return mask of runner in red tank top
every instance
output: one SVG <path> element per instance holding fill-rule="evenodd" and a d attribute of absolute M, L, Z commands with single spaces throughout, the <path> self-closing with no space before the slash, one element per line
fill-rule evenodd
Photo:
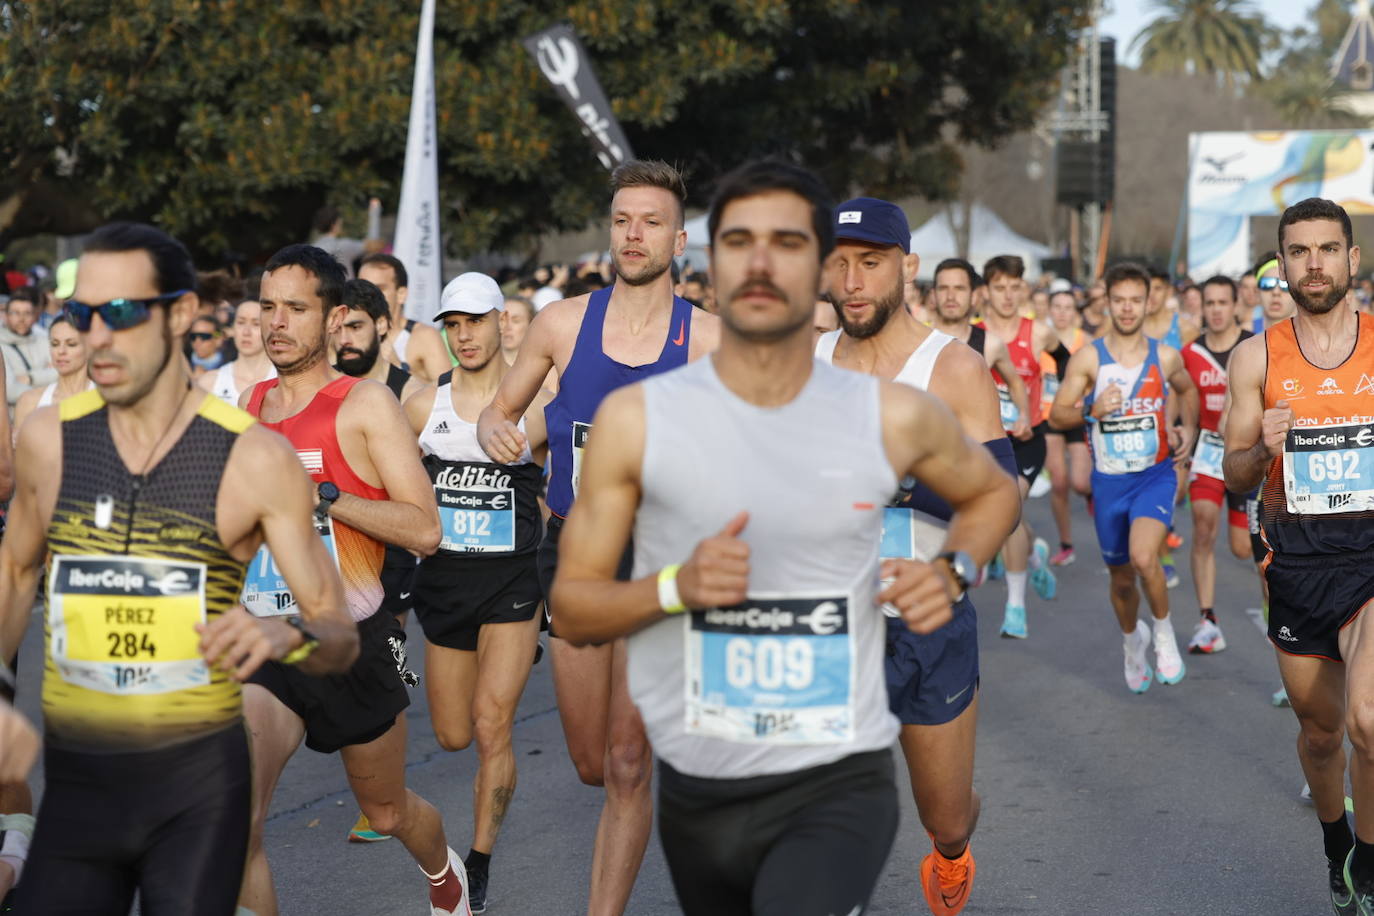
<path fill-rule="evenodd" d="M 310 245 L 292 245 L 279 251 L 267 264 L 260 295 L 264 346 L 280 377 L 257 385 L 241 399 L 248 410 L 290 440 L 318 488 L 317 526 L 332 532 L 350 611 L 359 625 L 360 658 L 346 674 L 327 678 L 305 678 L 283 665 L 265 665 L 245 689 L 245 707 L 253 738 L 255 824 L 240 904 L 261 916 L 276 913 L 276 902 L 260 832 L 278 776 L 303 738 L 311 750 L 340 753 L 356 800 L 376 831 L 399 838 L 428 878 L 432 912 L 469 915 L 463 861 L 447 846 L 439 812 L 404 786 L 405 710 L 410 702 L 399 669 L 404 666 L 403 633 L 392 614 L 380 613 L 383 542 L 428 556 L 442 537 L 433 492 L 398 402 L 385 385 L 342 376 L 326 362 L 326 335 L 343 321 L 344 270 L 332 256 Z"/>
<path fill-rule="evenodd" d="M 1235 347 L 1252 334 L 1237 324 L 1237 286 L 1229 277 L 1215 276 L 1205 281 L 1202 288 L 1205 334 L 1182 348 L 1184 364 L 1200 393 L 1199 438 L 1193 454 L 1189 483 L 1193 530 L 1191 565 L 1201 617 L 1188 648 L 1191 654 L 1209 654 L 1221 651 L 1227 647 L 1214 610 L 1216 568 L 1214 550 L 1222 507 L 1226 505 L 1230 548 L 1239 559 L 1248 560 L 1253 556 L 1246 505 L 1246 495 L 1227 493 L 1222 477 L 1221 461 L 1223 450 L 1220 428 L 1227 388 L 1227 364 Z"/>
<path fill-rule="evenodd" d="M 1031 427 L 1014 429 L 1013 441 L 1023 501 L 1044 466 L 1047 456 L 1045 433 L 1047 425 L 1041 417 L 1042 378 L 1039 359 L 1042 353 L 1050 353 L 1059 346 L 1058 336 L 1050 327 L 1022 316 L 1024 262 L 1019 256 L 1005 255 L 990 259 L 984 267 L 983 276 L 988 288 L 988 308 L 983 320 L 988 333 L 1002 339 L 1027 391 Z M 1005 563 L 1008 594 L 1001 636 L 1026 639 L 1025 589 L 1029 567 L 1034 568 L 1028 577 L 1040 598 L 1048 600 L 1054 597 L 1057 584 L 1049 563 L 1049 546 L 1043 539 L 1034 539 L 1028 525 L 1023 521 L 1005 543 L 1001 554 Z M 994 378 L 1000 385 L 1004 382 L 995 371 Z"/>

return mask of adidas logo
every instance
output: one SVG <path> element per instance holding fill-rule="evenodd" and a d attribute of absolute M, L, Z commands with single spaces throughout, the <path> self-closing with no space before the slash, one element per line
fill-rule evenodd
<path fill-rule="evenodd" d="M 449 428 L 446 421 L 442 421 L 432 429 L 432 434 L 445 434 L 449 432 Z"/>

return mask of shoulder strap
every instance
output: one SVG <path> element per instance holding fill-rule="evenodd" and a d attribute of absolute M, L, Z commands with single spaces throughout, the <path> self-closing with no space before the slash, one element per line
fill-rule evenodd
<path fill-rule="evenodd" d="M 279 383 L 279 379 L 274 378 L 255 383 L 246 409 L 248 413 L 255 417 L 260 417 L 262 404 L 268 391 L 269 391 Z"/>
<path fill-rule="evenodd" d="M 825 363 L 833 365 L 834 354 L 841 331 L 837 329 L 823 333 L 818 339 L 815 348 L 815 358 Z"/>
<path fill-rule="evenodd" d="M 19 345 L 11 343 L 9 344 L 24 365 L 25 373 L 29 375 L 32 371 L 32 367 Z"/>

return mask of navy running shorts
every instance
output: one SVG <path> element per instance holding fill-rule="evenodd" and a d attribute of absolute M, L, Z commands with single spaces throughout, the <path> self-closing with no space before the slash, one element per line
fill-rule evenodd
<path fill-rule="evenodd" d="M 930 634 L 920 635 L 912 632 L 901 618 L 887 617 L 885 669 L 890 709 L 903 725 L 940 725 L 952 721 L 970 706 L 977 693 L 980 678 L 977 634 L 976 611 L 966 594 L 953 608 L 954 616 L 949 623 Z"/>

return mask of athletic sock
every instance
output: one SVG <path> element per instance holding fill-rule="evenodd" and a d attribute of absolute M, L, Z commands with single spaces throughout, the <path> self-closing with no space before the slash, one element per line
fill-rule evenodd
<path fill-rule="evenodd" d="M 1072 543 L 1066 542 L 1061 540 L 1060 544 L 1061 548 L 1061 551 L 1072 551 L 1073 547 Z"/>
<path fill-rule="evenodd" d="M 1024 607 L 1028 575 L 1027 571 L 1015 572 L 1008 570 L 1005 574 L 1008 593 L 1007 606 Z"/>
<path fill-rule="evenodd" d="M 489 866 L 492 854 L 479 852 L 471 847 L 468 854 L 465 858 L 465 866 L 469 875 L 476 873 L 486 874 L 489 870 Z"/>
<path fill-rule="evenodd" d="M 1335 821 L 1331 822 L 1319 821 L 1322 829 L 1325 855 L 1331 863 L 1343 863 L 1355 841 L 1347 816 L 1343 814 Z"/>
<path fill-rule="evenodd" d="M 1354 853 L 1350 867 L 1352 890 L 1357 888 L 1367 893 L 1374 887 L 1374 844 L 1366 843 L 1356 837 L 1354 841 Z"/>
<path fill-rule="evenodd" d="M 27 813 L 0 815 L 0 832 L 3 836 L 3 842 L 0 842 L 0 860 L 9 865 L 13 871 L 13 882 L 16 886 L 20 881 L 30 846 L 31 839 L 35 824 L 34 816 Z"/>
<path fill-rule="evenodd" d="M 436 875 L 431 875 L 421 867 L 422 872 L 428 880 L 430 885 L 430 898 L 431 904 L 445 910 L 453 911 L 457 908 L 463 897 L 464 892 L 463 886 L 453 868 L 451 861 L 446 861 L 444 868 Z"/>
<path fill-rule="evenodd" d="M 1166 632 L 1172 635 L 1173 629 L 1170 614 L 1162 618 L 1155 618 L 1153 622 L 1153 629 L 1155 634 Z"/>

